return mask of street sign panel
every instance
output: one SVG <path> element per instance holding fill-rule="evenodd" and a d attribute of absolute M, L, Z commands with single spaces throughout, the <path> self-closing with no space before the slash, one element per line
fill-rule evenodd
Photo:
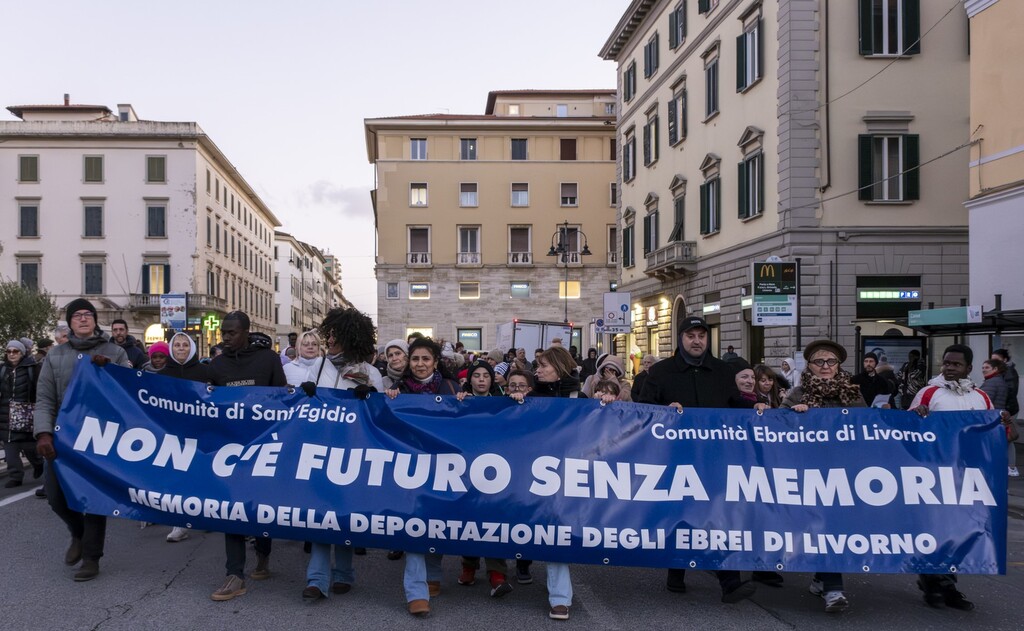
<path fill-rule="evenodd" d="M 754 262 L 751 264 L 752 306 L 752 325 L 757 326 L 795 326 L 797 322 L 798 293 L 797 266 L 795 262 L 775 261 Z"/>
<path fill-rule="evenodd" d="M 980 306 L 975 305 L 963 307 L 941 308 L 925 310 L 912 310 L 908 312 L 908 326 L 961 324 L 966 323 L 978 323 L 982 321 L 982 310 Z"/>
<path fill-rule="evenodd" d="M 631 329 L 632 314 L 630 307 L 631 296 L 630 292 L 605 292 L 603 301 L 604 311 L 595 323 L 595 334 L 612 334 L 629 333 Z"/>

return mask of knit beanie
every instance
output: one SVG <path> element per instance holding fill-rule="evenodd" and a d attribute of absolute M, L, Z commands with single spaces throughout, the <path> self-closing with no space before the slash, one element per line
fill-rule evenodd
<path fill-rule="evenodd" d="M 92 313 L 94 320 L 98 325 L 98 320 L 96 308 L 94 306 L 91 302 L 83 298 L 78 298 L 71 301 L 66 307 L 66 316 L 65 321 L 70 325 L 73 314 L 81 310 L 87 310 Z"/>
<path fill-rule="evenodd" d="M 384 349 L 385 357 L 388 349 L 392 347 L 396 347 L 400 349 L 407 355 L 409 351 L 408 348 L 408 344 L 405 340 L 399 339 L 395 339 L 390 341 L 385 345 Z"/>
<path fill-rule="evenodd" d="M 19 340 L 10 340 L 7 344 L 6 349 L 15 349 L 20 351 L 23 355 L 26 353 L 26 349 L 23 343 Z"/>
<path fill-rule="evenodd" d="M 161 353 L 169 357 L 171 352 L 167 343 L 163 341 L 159 341 L 154 343 L 148 348 L 148 353 L 151 358 L 155 353 Z"/>

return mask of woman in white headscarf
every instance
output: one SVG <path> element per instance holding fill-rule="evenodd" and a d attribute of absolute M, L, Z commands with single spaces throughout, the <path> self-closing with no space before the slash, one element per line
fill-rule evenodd
<path fill-rule="evenodd" d="M 779 385 L 782 390 L 788 390 L 800 383 L 800 371 L 797 370 L 795 360 L 791 357 L 787 357 L 782 360 L 781 367 L 777 374 L 781 377 Z"/>

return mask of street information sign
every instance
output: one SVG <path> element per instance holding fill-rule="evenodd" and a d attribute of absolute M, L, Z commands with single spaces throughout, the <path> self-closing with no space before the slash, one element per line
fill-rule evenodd
<path fill-rule="evenodd" d="M 630 307 L 631 296 L 630 292 L 604 292 L 604 310 L 600 318 L 595 321 L 595 334 L 613 334 L 630 333 L 632 325 L 632 314 Z"/>
<path fill-rule="evenodd" d="M 797 322 L 798 288 L 797 275 L 797 264 L 793 262 L 753 262 L 751 266 L 751 276 L 753 292 L 752 321 L 753 326 L 795 326 Z"/>

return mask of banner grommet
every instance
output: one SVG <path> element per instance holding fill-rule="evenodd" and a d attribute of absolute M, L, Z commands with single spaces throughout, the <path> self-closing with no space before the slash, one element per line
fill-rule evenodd
<path fill-rule="evenodd" d="M 116 509 L 114 510 L 113 510 L 112 514 L 114 517 L 118 517 L 120 515 L 120 511 Z"/>
<path fill-rule="evenodd" d="M 604 565 L 609 565 L 610 563 L 610 559 L 608 558 L 604 558 L 602 561 Z"/>
<path fill-rule="evenodd" d="M 689 563 L 689 567 L 692 568 L 696 568 L 697 566 L 696 562 L 694 561 L 690 561 Z"/>
<path fill-rule="evenodd" d="M 433 547 L 431 547 L 428 549 L 429 553 L 434 554 L 436 551 L 437 550 Z"/>
<path fill-rule="evenodd" d="M 843 408 L 841 412 L 843 415 L 847 415 L 849 414 L 849 410 L 847 408 Z"/>
<path fill-rule="evenodd" d="M 435 398 L 435 402 L 437 403 L 441 403 L 443 399 L 442 398 L 439 394 Z"/>
<path fill-rule="evenodd" d="M 870 572 L 870 570 L 869 566 L 865 565 L 863 566 L 862 567 L 862 571 L 866 573 Z"/>
<path fill-rule="evenodd" d="M 776 570 L 781 571 L 785 570 L 784 569 L 784 564 L 780 563 L 777 563 L 775 567 L 776 567 Z"/>
<path fill-rule="evenodd" d="M 54 431 L 60 431 L 61 427 L 58 425 L 57 424 L 54 428 Z"/>
<path fill-rule="evenodd" d="M 957 566 L 953 565 L 952 564 L 949 568 L 949 573 L 953 574 L 957 573 L 958 569 Z"/>

